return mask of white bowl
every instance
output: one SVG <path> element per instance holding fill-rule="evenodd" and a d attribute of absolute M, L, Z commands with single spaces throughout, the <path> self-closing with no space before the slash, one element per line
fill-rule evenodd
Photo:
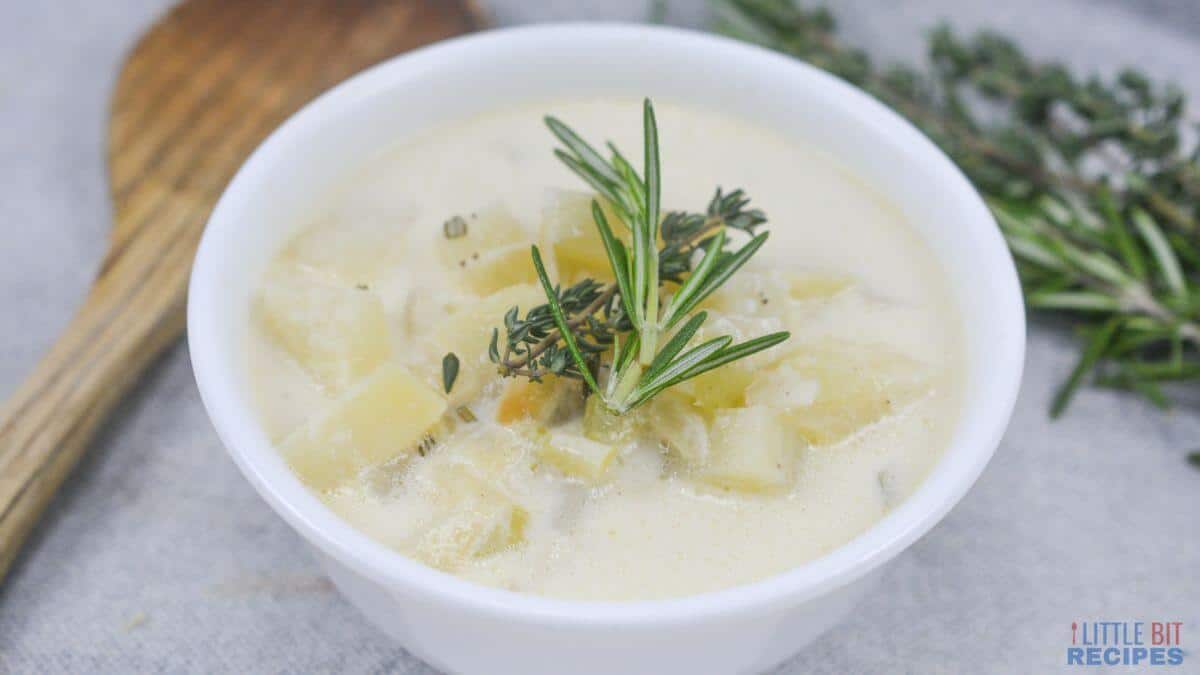
<path fill-rule="evenodd" d="M 340 85 L 300 111 L 265 141 L 233 179 L 211 216 L 194 264 L 188 318 L 191 355 L 202 399 L 228 452 L 264 499 L 316 548 L 328 574 L 347 598 L 411 652 L 443 670 L 474 673 L 576 673 L 753 672 L 784 660 L 845 616 L 878 579 L 884 565 L 935 525 L 971 487 L 998 445 L 1014 405 L 1023 364 L 1024 312 L 1014 266 L 997 227 L 981 199 L 953 164 L 927 139 L 896 114 L 856 88 L 798 61 L 727 39 L 667 28 L 594 24 L 506 29 L 448 41 L 385 62 Z M 251 406 L 243 346 L 253 294 L 264 266 L 329 186 L 378 148 L 447 120 L 530 99 L 597 95 L 644 96 L 702 106 L 741 117 L 826 150 L 897 204 L 943 266 L 965 324 L 967 380 L 962 418 L 943 457 L 915 494 L 870 529 L 827 555 L 765 580 L 721 591 L 662 601 L 610 603 L 562 601 L 483 587 L 431 569 L 375 542 L 340 520 L 298 481 L 271 445 Z"/>

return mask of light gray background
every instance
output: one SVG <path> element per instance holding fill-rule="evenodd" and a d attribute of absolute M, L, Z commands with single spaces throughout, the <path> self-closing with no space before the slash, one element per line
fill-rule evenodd
<path fill-rule="evenodd" d="M 782 668 L 780 672 L 1045 672 L 1062 668 L 1072 620 L 1181 620 L 1192 673 L 1200 669 L 1200 473 L 1183 462 L 1186 449 L 1200 447 L 1200 415 L 1194 402 L 1165 414 L 1115 392 L 1084 392 L 1065 419 L 1051 424 L 1044 414 L 1054 386 L 1072 366 L 1075 350 L 1069 337 L 1037 325 L 1032 329 L 1025 384 L 1008 437 L 976 487 L 942 524 L 898 559 L 881 594 L 867 600 L 855 616 Z M 173 348 L 108 426 L 52 508 L 0 592 L 0 672 L 430 672 L 387 640 L 332 591 L 299 538 L 259 500 L 226 457 L 201 408 L 184 345 Z M 110 224 L 102 160 L 107 99 L 122 55 L 165 6 L 165 0 L 4 2 L 0 10 L 0 393 L 10 392 L 65 323 L 97 268 Z M 915 58 L 921 51 L 921 33 L 942 16 L 961 29 L 988 25 L 1019 36 L 1031 52 L 1102 72 L 1128 62 L 1177 81 L 1200 99 L 1200 3 L 1185 1 L 1016 0 L 999 2 L 845 0 L 832 3 L 847 35 L 881 57 Z M 646 14 L 643 0 L 507 2 L 487 2 L 499 24 L 583 18 L 639 19 Z M 705 15 L 700 2 L 672 1 L 671 22 L 698 26 Z"/>

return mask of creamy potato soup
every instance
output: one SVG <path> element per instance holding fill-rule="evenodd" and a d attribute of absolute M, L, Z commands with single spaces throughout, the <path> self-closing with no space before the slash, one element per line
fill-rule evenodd
<path fill-rule="evenodd" d="M 503 376 L 508 313 L 519 319 L 548 300 L 531 261 L 530 246 L 537 244 L 549 278 L 565 287 L 591 277 L 604 290 L 615 278 L 591 208 L 596 192 L 552 153 L 560 144 L 542 121 L 549 112 L 601 149 L 608 138 L 642 171 L 644 117 L 638 101 L 589 100 L 539 103 L 449 123 L 373 157 L 329 194 L 278 255 L 262 279 L 246 358 L 262 422 L 296 475 L 347 522 L 380 542 L 426 564 L 480 584 L 560 598 L 623 601 L 682 596 L 752 582 L 820 557 L 866 530 L 914 491 L 942 454 L 957 420 L 963 367 L 959 320 L 936 261 L 895 208 L 829 156 L 765 129 L 705 110 L 657 104 L 663 209 L 705 213 L 716 188 L 741 190 L 768 219 L 752 231 L 771 235 L 754 256 L 694 309 L 707 315 L 686 348 L 726 335 L 736 344 L 782 330 L 791 334 L 781 343 L 672 385 L 619 415 L 612 405 L 613 344 L 584 345 L 600 396 L 574 372 L 564 343 L 558 371 L 533 381 L 513 367 Z M 664 309 L 688 277 L 687 271 L 660 285 Z M 618 238 L 629 236 L 611 203 L 600 201 Z M 729 251 L 745 245 L 750 235 L 729 226 Z M 698 247 L 689 265 L 695 274 L 705 251 Z M 657 339 L 664 349 L 679 324 Z"/>

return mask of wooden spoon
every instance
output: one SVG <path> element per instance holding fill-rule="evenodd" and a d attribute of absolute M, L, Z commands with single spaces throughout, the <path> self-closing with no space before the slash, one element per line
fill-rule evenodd
<path fill-rule="evenodd" d="M 186 0 L 153 26 L 127 57 L 117 83 L 110 113 L 108 166 L 116 218 L 109 249 L 86 299 L 59 339 L 0 411 L 0 581 L 59 485 L 79 459 L 102 420 L 163 350 L 180 338 L 185 322 L 185 289 L 196 246 L 215 200 L 246 156 L 277 125 L 314 96 L 357 71 L 394 54 L 484 26 L 483 17 L 470 0 L 290 0 L 284 3 L 235 0 Z"/>

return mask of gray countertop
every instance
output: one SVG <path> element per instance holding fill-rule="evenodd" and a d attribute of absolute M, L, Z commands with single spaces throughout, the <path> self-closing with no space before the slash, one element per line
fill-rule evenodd
<path fill-rule="evenodd" d="M 1063 666 L 1073 620 L 1182 620 L 1188 668 L 1200 670 L 1200 473 L 1183 462 L 1185 449 L 1200 447 L 1200 414 L 1194 401 L 1166 414 L 1116 392 L 1085 391 L 1065 418 L 1052 424 L 1044 414 L 1055 385 L 1073 365 L 1075 349 L 1070 337 L 1036 323 L 1031 332 L 1025 381 L 1009 435 L 974 489 L 940 526 L 898 558 L 882 589 L 851 618 L 786 665 L 779 672 L 1050 672 Z M 332 590 L 301 541 L 254 493 L 221 449 L 198 398 L 183 344 L 172 348 L 103 432 L 53 505 L 0 592 L 0 672 L 428 672 L 428 668 L 384 638 Z M 96 270 L 110 225 L 103 162 L 107 99 L 121 56 L 166 4 L 161 0 L 6 2 L 0 8 L 0 391 L 10 393 L 67 320 Z M 1017 35 L 1032 52 L 1094 71 L 1131 63 L 1178 82 L 1200 100 L 1200 5 L 1183 1 L 1011 0 L 1003 4 L 946 0 L 832 2 L 847 35 L 883 58 L 913 58 L 921 53 L 921 33 L 943 16 L 961 29 L 989 26 Z M 646 12 L 644 0 L 507 2 L 489 3 L 499 24 L 590 18 L 640 19 Z M 672 1 L 670 21 L 697 26 L 705 14 L 700 2 Z"/>

